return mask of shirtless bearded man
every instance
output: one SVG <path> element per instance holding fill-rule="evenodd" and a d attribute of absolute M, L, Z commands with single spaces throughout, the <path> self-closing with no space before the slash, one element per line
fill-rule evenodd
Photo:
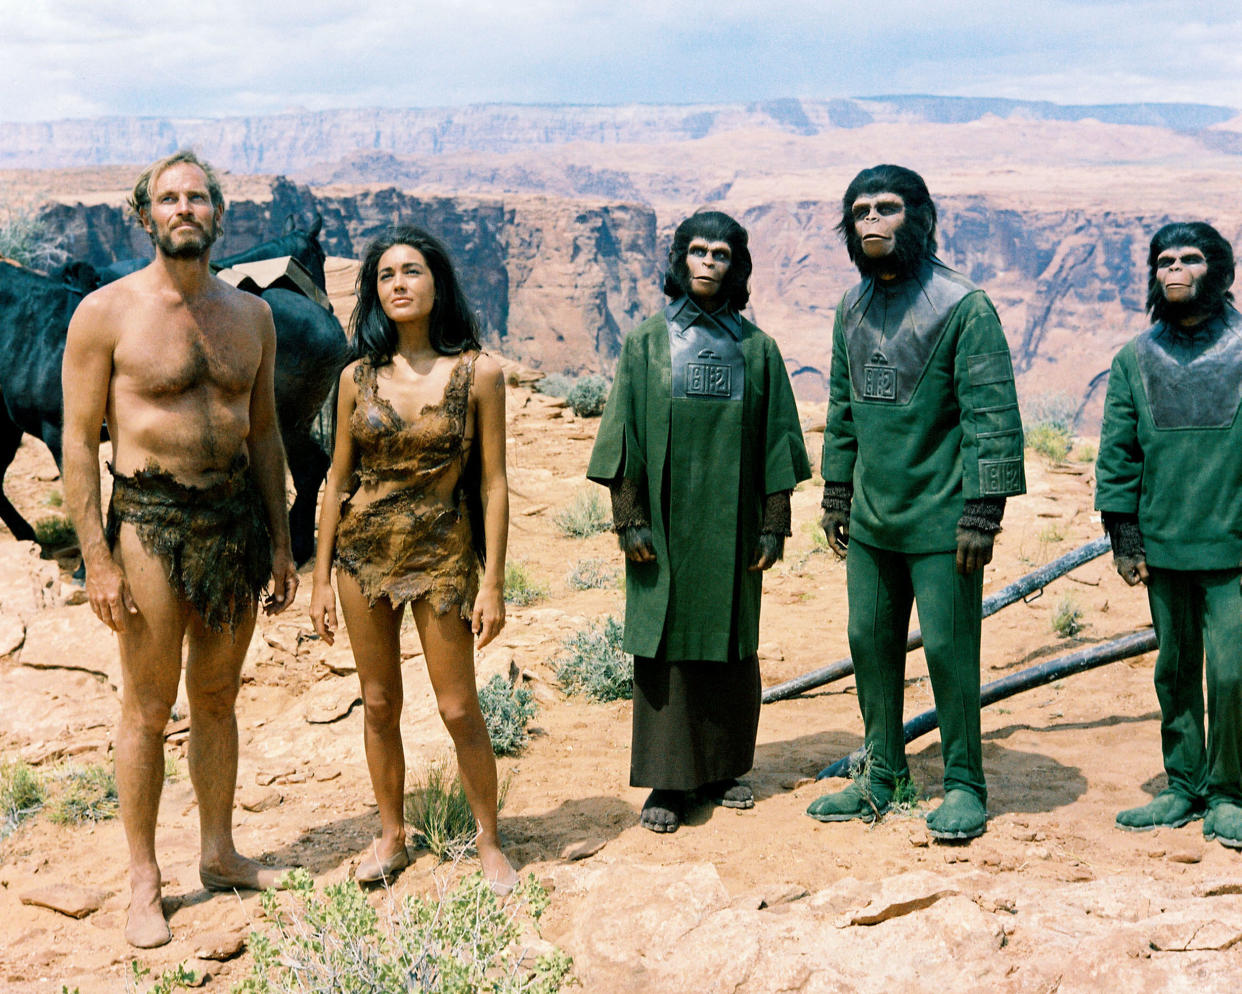
<path fill-rule="evenodd" d="M 188 642 L 185 683 L 192 717 L 188 763 L 201 817 L 200 877 L 207 889 L 262 888 L 273 885 L 281 872 L 239 856 L 233 844 L 231 818 L 237 767 L 237 729 L 234 711 L 242 663 L 254 628 L 258 595 L 270 574 L 274 590 L 264 606 L 270 614 L 287 608 L 298 588 L 287 523 L 284 456 L 276 418 L 273 384 L 275 330 L 267 304 L 216 279 L 209 267 L 209 249 L 219 233 L 225 203 L 212 170 L 187 151 L 154 163 L 138 180 L 130 206 L 156 246 L 152 264 L 85 297 L 70 323 L 63 367 L 65 407 L 64 474 L 67 503 L 83 549 L 88 599 L 98 617 L 118 634 L 124 686 L 116 749 L 116 774 L 121 813 L 130 853 L 131 899 L 125 938 L 139 948 L 162 945 L 172 938 L 161 906 L 161 877 L 155 854 L 155 826 L 164 771 L 163 736 L 180 680 L 183 641 Z M 104 528 L 97 449 L 105 416 L 112 447 L 113 496 Z"/>

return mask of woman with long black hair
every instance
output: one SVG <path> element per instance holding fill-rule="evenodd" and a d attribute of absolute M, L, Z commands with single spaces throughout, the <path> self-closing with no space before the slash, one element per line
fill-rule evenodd
<path fill-rule="evenodd" d="M 331 645 L 337 625 L 332 565 L 362 689 L 366 756 L 381 820 L 381 834 L 354 873 L 360 883 L 386 880 L 408 865 L 403 805 L 406 767 L 399 725 L 403 696 L 400 662 L 400 626 L 407 603 L 418 630 L 439 711 L 455 745 L 462 782 L 479 830 L 476 843 L 485 876 L 499 894 L 510 891 L 517 876 L 500 848 L 497 832 L 497 781 L 494 755 L 477 699 L 473 650 L 490 642 L 505 624 L 503 585 L 508 525 L 504 378 L 498 363 L 480 351 L 477 326 L 442 243 L 420 228 L 398 226 L 370 243 L 359 274 L 351 332 L 356 358 L 340 377 L 334 452 L 320 512 L 311 615 L 316 632 Z"/>

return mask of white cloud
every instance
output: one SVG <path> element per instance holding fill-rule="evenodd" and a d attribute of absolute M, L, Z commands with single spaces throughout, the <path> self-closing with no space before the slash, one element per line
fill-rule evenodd
<path fill-rule="evenodd" d="M 1081 103 L 1182 100 L 1242 106 L 1242 14 L 1233 0 L 1212 0 L 1189 6 L 1152 2 L 1108 3 L 1062 0 L 1020 6 L 914 0 L 862 4 L 852 0 L 810 3 L 793 0 L 587 4 L 565 0 L 423 2 L 416 4 L 300 0 L 134 3 L 127 0 L 0 0 L 0 93 L 6 94 L 0 120 L 38 120 L 110 114 L 216 116 L 362 105 L 455 105 L 477 102 L 734 102 L 785 96 L 817 98 L 899 92 L 997 96 Z"/>

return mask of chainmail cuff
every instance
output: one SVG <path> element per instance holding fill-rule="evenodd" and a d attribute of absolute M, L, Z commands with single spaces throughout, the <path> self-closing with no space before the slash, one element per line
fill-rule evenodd
<path fill-rule="evenodd" d="M 784 490 L 767 495 L 765 499 L 761 529 L 761 534 L 778 535 L 787 537 L 792 536 L 791 523 L 791 490 Z"/>
<path fill-rule="evenodd" d="M 963 513 L 958 522 L 958 528 L 971 530 L 985 534 L 994 535 L 1002 530 L 1001 524 L 1006 504 L 1005 498 L 978 498 L 965 500 Z"/>
<path fill-rule="evenodd" d="M 1102 512 L 1102 521 L 1109 538 L 1115 558 L 1144 558 L 1145 552 L 1137 514 L 1110 512 Z"/>
<path fill-rule="evenodd" d="M 853 490 L 853 483 L 841 483 L 825 482 L 821 502 L 821 507 L 824 511 L 840 513 L 849 516 Z"/>
<path fill-rule="evenodd" d="M 644 508 L 641 492 L 637 482 L 626 478 L 620 478 L 609 485 L 612 507 L 613 531 L 619 533 L 625 528 L 649 526 L 650 520 Z"/>

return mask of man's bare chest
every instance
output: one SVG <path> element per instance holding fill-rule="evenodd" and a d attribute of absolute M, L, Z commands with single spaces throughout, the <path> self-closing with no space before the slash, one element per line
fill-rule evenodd
<path fill-rule="evenodd" d="M 155 399 L 201 392 L 229 397 L 251 393 L 263 353 L 257 331 L 233 321 L 229 324 L 221 315 L 208 315 L 206 319 L 195 320 L 182 318 L 160 321 L 145 321 L 131 328 L 121 339 L 114 355 L 115 373 L 133 392 Z"/>

